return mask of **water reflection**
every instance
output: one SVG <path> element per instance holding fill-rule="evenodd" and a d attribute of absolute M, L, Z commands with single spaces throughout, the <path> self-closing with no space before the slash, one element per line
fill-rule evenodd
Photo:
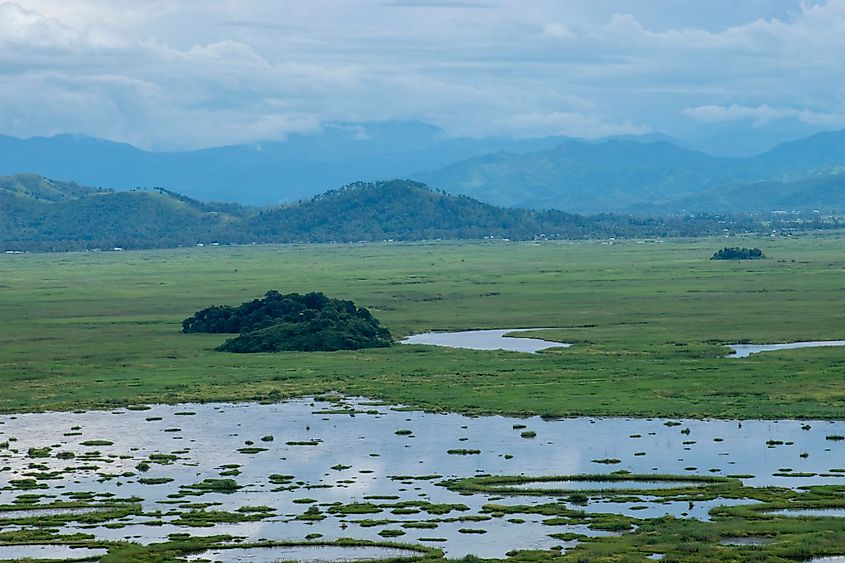
<path fill-rule="evenodd" d="M 342 405 L 303 399 L 280 404 L 224 404 L 156 405 L 145 411 L 28 414 L 0 417 L 0 444 L 9 440 L 9 449 L 0 451 L 0 505 L 11 506 L 18 497 L 33 492 L 7 485 L 17 480 L 34 479 L 46 497 L 24 510 L 54 510 L 43 506 L 82 493 L 141 498 L 144 512 L 162 511 L 161 517 L 131 516 L 121 521 L 122 525 L 66 523 L 61 532 L 88 532 L 101 539 L 158 542 L 179 531 L 204 536 L 231 534 L 253 540 L 299 540 L 317 532 L 325 542 L 344 537 L 384 541 L 379 533 L 386 529 L 405 532 L 395 541 L 419 543 L 435 538 L 450 557 L 502 557 L 511 549 L 547 549 L 561 543 L 547 535 L 556 532 L 601 534 L 582 525 L 546 527 L 539 516 L 523 515 L 524 523 L 514 524 L 504 517 L 492 517 L 482 508 L 489 503 L 536 505 L 551 502 L 544 496 L 461 495 L 437 484 L 443 479 L 479 475 L 573 475 L 626 470 L 636 474 L 741 475 L 746 485 L 794 487 L 842 482 L 845 442 L 829 442 L 825 436 L 845 434 L 844 422 L 808 421 L 751 421 L 582 418 L 552 420 L 495 416 L 482 417 L 402 411 L 360 399 L 347 399 Z M 179 494 L 182 487 L 208 479 L 232 478 L 242 487 L 231 493 L 213 492 L 175 502 L 214 502 L 213 510 L 234 511 L 247 505 L 272 507 L 271 518 L 254 522 L 224 523 L 192 529 L 178 522 L 181 511 L 169 496 Z M 587 504 L 572 504 L 565 498 L 550 499 L 576 511 L 619 513 L 641 518 L 664 515 L 705 519 L 711 507 L 749 501 L 720 499 L 703 502 L 667 502 L 657 496 L 640 495 L 637 501 L 615 502 L 586 490 Z M 328 503 L 364 502 L 382 505 L 376 513 L 343 515 L 330 512 Z M 390 504 L 411 501 L 466 506 L 431 515 L 423 509 L 397 512 Z M 315 522 L 296 519 L 310 506 L 317 505 L 326 518 Z M 32 459 L 28 448 L 48 448 L 51 457 Z M 449 455 L 447 450 L 478 449 L 477 455 Z M 273 474 L 293 476 L 285 484 L 270 481 Z M 114 444 L 89 447 L 81 443 L 100 439 Z M 264 451 L 241 453 L 247 442 Z M 357 414 L 326 414 L 336 409 L 353 409 Z M 75 452 L 76 458 L 60 459 L 57 452 Z M 466 528 L 484 529 L 486 534 L 464 534 Z M 537 432 L 533 440 L 520 437 L 523 431 Z M 368 525 L 367 520 L 390 520 L 390 524 Z M 0 518 L 0 531 L 14 529 Z M 787 467 L 799 476 L 780 476 Z M 312 440 L 317 446 L 290 445 Z M 425 521 L 431 528 L 412 527 Z M 619 463 L 597 463 L 610 458 Z M 395 434 L 406 428 L 411 435 Z M 189 410 L 194 416 L 176 415 Z M 157 518 L 160 525 L 146 525 Z"/>
<path fill-rule="evenodd" d="M 728 345 L 735 352 L 728 357 L 737 358 L 744 358 L 756 353 L 771 351 L 788 350 L 815 347 L 832 347 L 845 346 L 845 340 L 833 340 L 831 341 L 811 341 L 764 345 L 748 345 L 742 344 Z"/>
<path fill-rule="evenodd" d="M 558 347 L 568 348 L 571 344 L 548 341 L 536 338 L 518 337 L 505 335 L 548 329 L 504 329 L 449 332 L 431 332 L 413 335 L 400 342 L 406 344 L 420 344 L 454 348 L 460 348 L 478 350 L 502 350 L 520 352 L 535 353 L 541 350 Z"/>

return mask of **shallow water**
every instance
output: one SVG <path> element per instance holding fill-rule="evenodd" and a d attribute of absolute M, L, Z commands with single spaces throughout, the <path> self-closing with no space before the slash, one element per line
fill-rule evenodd
<path fill-rule="evenodd" d="M 832 347 L 845 346 L 845 340 L 833 340 L 831 341 L 812 341 L 765 345 L 746 345 L 738 344 L 729 346 L 735 353 L 728 356 L 734 358 L 744 358 L 756 353 L 764 352 L 805 348 L 816 347 Z"/>
<path fill-rule="evenodd" d="M 400 342 L 406 344 L 420 344 L 454 348 L 460 348 L 478 350 L 501 350 L 532 353 L 551 348 L 559 347 L 568 348 L 571 344 L 548 341 L 536 338 L 504 336 L 511 333 L 517 333 L 541 330 L 547 330 L 536 328 L 532 329 L 504 329 L 449 332 L 431 332 L 413 335 Z"/>
<path fill-rule="evenodd" d="M 30 509 L 19 509 L 4 511 L 0 511 L 0 520 L 5 519 L 16 519 L 62 515 L 81 515 L 107 511 L 107 508 L 87 507 L 82 508 L 52 508 Z"/>
<path fill-rule="evenodd" d="M 766 537 L 761 537 L 750 536 L 746 537 L 730 537 L 722 538 L 719 543 L 723 545 L 740 547 L 749 546 L 762 546 L 771 543 L 774 539 Z"/>
<path fill-rule="evenodd" d="M 202 559 L 225 563 L 247 562 L 254 563 L 270 563 L 278 561 L 295 561 L 303 563 L 340 562 L 349 561 L 376 560 L 400 557 L 413 557 L 421 554 L 410 550 L 376 547 L 309 546 L 295 546 L 289 547 L 249 548 L 214 549 L 185 558 L 189 560 Z"/>
<path fill-rule="evenodd" d="M 101 556 L 106 554 L 107 550 L 103 549 L 85 548 L 75 548 L 65 545 L 17 545 L 13 546 L 0 546 L 0 560 L 18 560 L 27 558 L 34 559 L 48 560 L 52 559 L 59 560 L 67 560 L 82 559 Z"/>
<path fill-rule="evenodd" d="M 602 535 L 582 525 L 546 526 L 543 516 L 521 513 L 522 525 L 489 515 L 481 508 L 486 503 L 534 505 L 560 501 L 557 497 L 484 494 L 461 495 L 436 484 L 443 478 L 467 477 L 482 473 L 498 475 L 566 475 L 624 470 L 644 474 L 725 475 L 752 474 L 745 484 L 793 487 L 844 482 L 821 474 L 845 465 L 845 442 L 826 441 L 827 434 L 845 434 L 845 422 L 685 420 L 605 418 L 557 419 L 468 416 L 399 411 L 360 399 L 347 399 L 345 405 L 358 414 L 324 414 L 340 405 L 303 399 L 279 404 L 207 404 L 157 405 L 146 411 L 26 414 L 0 417 L 0 443 L 15 437 L 8 450 L 0 450 L 0 484 L 27 477 L 34 461 L 66 474 L 40 481 L 47 489 L 24 491 L 0 487 L 0 504 L 9 505 L 24 492 L 52 495 L 26 510 L 41 510 L 53 500 L 69 500 L 68 492 L 92 492 L 141 497 L 144 511 L 180 511 L 177 505 L 161 503 L 184 486 L 220 476 L 224 464 L 238 464 L 239 475 L 229 477 L 243 487 L 230 494 L 217 492 L 187 497 L 178 502 L 216 502 L 215 510 L 233 511 L 244 506 L 270 506 L 275 512 L 268 520 L 192 528 L 176 522 L 177 514 L 161 516 L 162 526 L 148 526 L 149 516 L 127 517 L 122 529 L 100 525 L 84 528 L 74 521 L 61 526 L 63 532 L 84 531 L 102 539 L 157 542 L 176 532 L 202 536 L 230 534 L 253 540 L 303 540 L 307 534 L 319 533 L 326 542 L 343 537 L 384 541 L 379 532 L 386 529 L 406 532 L 394 541 L 435 545 L 454 558 L 472 553 L 484 557 L 501 557 L 511 549 L 546 549 L 562 543 L 547 534 L 569 532 Z M 668 515 L 706 519 L 710 507 L 750 502 L 720 499 L 704 502 L 670 502 L 645 494 L 636 502 L 615 502 L 593 494 L 585 506 L 561 502 L 565 507 L 599 513 L 619 513 L 641 518 Z M 382 505 L 413 500 L 466 506 L 444 514 L 402 513 L 384 505 L 378 514 L 331 514 L 325 503 L 371 502 Z M 52 452 L 100 450 L 98 461 L 27 457 L 28 448 L 54 446 Z M 176 453 L 177 459 L 167 465 L 152 462 L 145 473 L 134 468 L 154 453 Z M 326 516 L 321 522 L 294 519 L 315 503 Z M 292 475 L 291 490 L 269 481 L 270 474 Z M 775 477 L 781 468 L 818 475 L 811 477 Z M 252 454 L 238 453 L 248 440 L 267 450 Z M 139 478 L 171 478 L 174 482 L 152 485 L 139 483 Z M 447 449 L 480 449 L 478 455 L 449 455 Z M 404 528 L 403 524 L 425 521 L 437 526 L 432 529 Z M 113 445 L 86 447 L 80 443 L 89 440 L 110 440 Z M 361 525 L 367 519 L 396 521 L 371 528 Z M 520 438 L 524 430 L 536 431 L 535 439 Z M 308 440 L 318 441 L 316 446 L 287 445 Z M 426 544 L 420 539 L 435 537 L 446 541 Z M 466 534 L 461 529 L 485 530 L 486 534 Z M 612 457 L 621 461 L 613 464 L 595 463 Z M 396 430 L 411 430 L 411 436 L 397 435 Z M 14 529 L 0 520 L 0 531 Z M 313 503 L 293 502 L 313 498 Z M 781 442 L 772 448 L 766 441 Z"/>
<path fill-rule="evenodd" d="M 822 508 L 818 509 L 788 509 L 766 512 L 765 514 L 782 516 L 797 517 L 845 517 L 845 508 L 831 508 L 825 509 Z"/>

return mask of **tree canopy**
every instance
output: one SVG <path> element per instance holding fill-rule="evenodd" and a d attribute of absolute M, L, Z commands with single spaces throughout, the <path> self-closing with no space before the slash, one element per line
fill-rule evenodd
<path fill-rule="evenodd" d="M 736 260 L 759 259 L 765 258 L 763 252 L 758 248 L 730 247 L 726 247 L 714 253 L 710 260 Z"/>
<path fill-rule="evenodd" d="M 256 299 L 237 306 L 214 306 L 201 310 L 183 321 L 183 333 L 240 333 L 237 337 L 228 340 L 217 350 L 240 353 L 256 352 L 349 350 L 390 346 L 392 336 L 366 308 L 358 307 L 351 301 L 330 298 L 320 292 L 283 294 L 277 291 L 268 291 L 263 299 Z"/>

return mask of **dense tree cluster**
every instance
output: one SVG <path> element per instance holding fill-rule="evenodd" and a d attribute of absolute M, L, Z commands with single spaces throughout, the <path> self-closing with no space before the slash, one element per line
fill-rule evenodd
<path fill-rule="evenodd" d="M 761 259 L 765 257 L 762 251 L 758 248 L 730 247 L 726 247 L 714 253 L 710 260 L 738 260 Z"/>
<path fill-rule="evenodd" d="M 390 346 L 392 336 L 366 308 L 358 307 L 351 301 L 330 298 L 319 292 L 282 294 L 277 291 L 268 291 L 264 298 L 252 300 L 236 307 L 224 306 L 214 306 L 201 310 L 183 322 L 183 333 L 240 333 L 237 337 L 228 340 L 217 350 L 233 352 L 324 351 L 347 350 Z"/>

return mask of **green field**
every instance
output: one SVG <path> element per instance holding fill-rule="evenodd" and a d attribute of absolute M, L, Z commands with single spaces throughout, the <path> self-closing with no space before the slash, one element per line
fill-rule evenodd
<path fill-rule="evenodd" d="M 845 348 L 821 348 L 762 354 L 741 360 L 725 358 L 724 342 L 746 341 L 762 343 L 845 338 L 845 240 L 840 233 L 791 238 L 704 239 L 660 242 L 507 243 L 503 242 L 225 247 L 130 252 L 0 255 L 0 412 L 113 407 L 130 403 L 226 400 L 273 400 L 334 390 L 437 410 L 564 415 L 708 416 L 753 418 L 812 417 L 841 419 L 845 414 Z M 287 292 L 318 291 L 368 307 L 395 336 L 435 329 L 522 327 L 561 327 L 542 336 L 576 345 L 535 355 L 395 345 L 388 349 L 351 352 L 236 355 L 213 351 L 227 336 L 180 334 L 180 322 L 198 309 L 214 304 L 238 304 L 271 289 Z M 739 262 L 707 260 L 717 248 L 734 246 L 759 246 L 771 259 Z"/>

